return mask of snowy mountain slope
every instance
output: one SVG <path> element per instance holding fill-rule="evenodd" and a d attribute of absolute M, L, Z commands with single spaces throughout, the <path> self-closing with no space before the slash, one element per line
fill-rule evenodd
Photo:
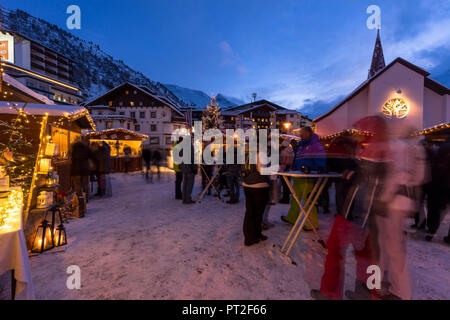
<path fill-rule="evenodd" d="M 175 85 L 169 84 L 164 84 L 164 86 L 174 93 L 180 99 L 186 102 L 190 105 L 194 106 L 201 109 L 205 107 L 210 103 L 210 96 L 203 92 L 203 91 L 186 88 Z M 240 105 L 245 102 L 237 98 L 226 96 L 222 94 L 217 94 L 216 101 L 221 108 L 225 108 Z"/>
<path fill-rule="evenodd" d="M 89 41 L 85 41 L 58 27 L 42 19 L 31 16 L 27 12 L 20 10 L 11 11 L 3 9 L 2 20 L 2 26 L 6 29 L 17 32 L 50 48 L 66 56 L 75 61 L 77 65 L 74 69 L 74 83 L 88 94 L 88 99 L 104 93 L 112 88 L 125 82 L 130 82 L 139 85 L 146 86 L 156 93 L 167 97 L 177 102 L 178 106 L 186 104 L 182 101 L 159 82 L 152 81 L 140 72 L 132 69 L 126 65 L 123 61 L 118 60 L 101 50 L 99 46 Z"/>

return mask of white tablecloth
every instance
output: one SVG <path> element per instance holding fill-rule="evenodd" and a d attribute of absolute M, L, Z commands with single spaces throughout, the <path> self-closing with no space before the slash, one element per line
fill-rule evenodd
<path fill-rule="evenodd" d="M 6 225 L 0 227 L 0 274 L 3 274 L 9 271 L 14 270 L 17 282 L 16 286 L 15 299 L 20 300 L 31 299 L 35 299 L 34 289 L 26 244 L 22 226 L 22 211 L 20 205 L 11 210 L 5 224 Z M 14 195 L 21 198 L 22 196 L 20 189 L 14 189 L 15 194 Z"/>

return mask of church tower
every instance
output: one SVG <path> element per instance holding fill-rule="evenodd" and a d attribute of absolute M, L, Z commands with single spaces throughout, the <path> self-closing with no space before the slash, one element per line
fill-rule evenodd
<path fill-rule="evenodd" d="M 368 78 L 369 79 L 371 78 L 386 66 L 382 47 L 380 38 L 380 34 L 379 29 L 378 29 L 376 41 L 373 54 L 371 66 L 369 71 Z"/>

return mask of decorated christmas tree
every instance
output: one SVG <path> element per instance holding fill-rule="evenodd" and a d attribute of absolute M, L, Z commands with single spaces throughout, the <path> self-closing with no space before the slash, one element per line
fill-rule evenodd
<path fill-rule="evenodd" d="M 216 101 L 216 98 L 212 95 L 210 104 L 207 106 L 205 111 L 203 111 L 202 116 L 202 123 L 203 131 L 210 129 L 219 129 L 221 128 L 222 120 L 220 119 L 221 115 L 221 110 L 219 106 Z"/>
<path fill-rule="evenodd" d="M 30 122 L 35 121 L 34 116 L 28 115 L 16 106 L 12 105 L 11 108 L 15 108 L 18 112 L 17 117 L 10 122 L 0 121 L 0 129 L 4 137 L 9 137 L 9 138 L 0 143 L 0 173 L 5 176 L 6 175 L 9 179 L 11 186 L 21 186 L 25 196 L 31 186 L 36 159 L 36 154 L 31 153 L 33 141 L 27 137 L 27 133 L 30 129 Z"/>

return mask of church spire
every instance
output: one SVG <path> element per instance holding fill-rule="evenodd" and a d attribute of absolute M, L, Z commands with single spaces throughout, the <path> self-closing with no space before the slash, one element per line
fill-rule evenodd
<path fill-rule="evenodd" d="M 385 67 L 385 61 L 382 47 L 380 37 L 380 33 L 378 28 L 376 43 L 375 44 L 372 60 L 372 61 L 368 76 L 368 79 L 372 78 L 373 76 Z"/>

